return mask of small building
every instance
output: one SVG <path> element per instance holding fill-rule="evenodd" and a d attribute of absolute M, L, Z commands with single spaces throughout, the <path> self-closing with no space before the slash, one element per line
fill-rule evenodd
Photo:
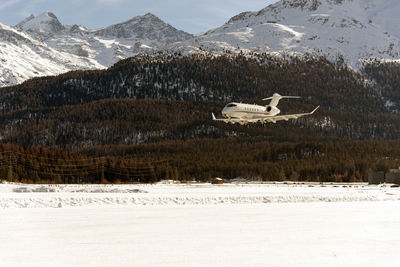
<path fill-rule="evenodd" d="M 385 173 L 383 171 L 379 171 L 377 172 L 369 172 L 368 175 L 368 182 L 369 184 L 373 184 L 375 185 L 380 184 L 385 182 Z"/>
<path fill-rule="evenodd" d="M 398 169 L 393 169 L 389 170 L 389 172 L 385 174 L 385 182 L 387 183 L 396 184 L 400 184 L 400 168 Z"/>
<path fill-rule="evenodd" d="M 225 181 L 221 178 L 218 177 L 214 178 L 213 178 L 211 182 L 213 184 L 223 184 L 224 182 Z"/>
<path fill-rule="evenodd" d="M 379 184 L 383 183 L 396 184 L 400 184 L 400 168 L 398 169 L 392 169 L 387 172 L 386 173 L 382 171 L 378 172 L 370 172 L 368 175 L 368 183 L 371 184 Z"/>

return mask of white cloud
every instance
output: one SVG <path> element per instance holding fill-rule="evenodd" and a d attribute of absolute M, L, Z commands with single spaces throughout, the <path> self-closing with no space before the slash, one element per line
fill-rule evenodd
<path fill-rule="evenodd" d="M 7 0 L 4 2 L 0 3 L 0 9 L 3 9 L 13 5 L 16 4 L 22 0 Z"/>
<path fill-rule="evenodd" d="M 16 10 L 15 11 L 19 18 L 25 18 L 31 14 L 36 14 L 37 16 L 37 11 L 41 9 L 40 13 L 48 10 L 43 10 L 41 7 L 45 4 L 49 2 L 49 0 L 25 0 L 23 7 Z M 22 0 L 14 0 L 15 2 L 16 3 L 20 2 Z M 14 1 L 13 0 L 9 0 L 12 1 Z"/>
<path fill-rule="evenodd" d="M 126 1 L 127 0 L 97 0 L 95 1 L 99 4 L 108 5 L 119 4 Z"/>

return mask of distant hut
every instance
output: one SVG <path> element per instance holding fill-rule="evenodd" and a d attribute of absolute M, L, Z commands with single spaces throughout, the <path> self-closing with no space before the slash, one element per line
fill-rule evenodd
<path fill-rule="evenodd" d="M 374 172 L 370 172 L 368 175 L 368 183 L 371 184 L 379 184 L 383 183 L 396 184 L 400 184 L 400 168 L 398 169 L 392 169 L 385 173 L 386 172 L 380 171 Z"/>
<path fill-rule="evenodd" d="M 368 183 L 371 184 L 376 184 L 374 185 L 380 184 L 385 182 L 385 173 L 383 171 L 379 171 L 377 172 L 370 172 L 368 175 Z"/>
<path fill-rule="evenodd" d="M 389 172 L 385 174 L 385 182 L 387 183 L 396 184 L 400 184 L 400 168 L 398 169 L 393 169 L 389 170 Z"/>
<path fill-rule="evenodd" d="M 223 184 L 224 180 L 222 178 L 216 177 L 214 178 L 213 178 L 211 183 L 214 184 Z"/>

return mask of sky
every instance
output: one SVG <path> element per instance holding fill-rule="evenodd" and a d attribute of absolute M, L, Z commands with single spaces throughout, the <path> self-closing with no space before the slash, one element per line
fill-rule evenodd
<path fill-rule="evenodd" d="M 96 29 L 125 21 L 130 19 L 135 16 L 145 14 L 149 12 L 178 29 L 194 34 L 205 32 L 213 28 L 221 26 L 233 16 L 245 11 L 257 11 L 277 1 L 278 0 L 164 0 L 68 0 L 64 1 L 56 0 L 0 0 L 0 22 L 9 25 L 13 26 L 32 14 L 37 15 L 47 11 L 53 12 L 63 25 L 71 25 L 76 24 L 84 26 L 90 29 Z"/>

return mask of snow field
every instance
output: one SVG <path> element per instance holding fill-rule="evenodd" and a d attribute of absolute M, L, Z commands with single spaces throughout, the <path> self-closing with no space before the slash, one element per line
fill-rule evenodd
<path fill-rule="evenodd" d="M 396 188 L 391 188 L 390 185 L 370 186 L 366 184 L 329 184 L 307 183 L 274 183 L 226 184 L 222 185 L 200 184 L 175 184 L 101 185 L 33 185 L 11 184 L 0 184 L 0 209 L 17 208 L 52 208 L 98 206 L 111 205 L 125 206 L 140 205 L 187 205 L 232 204 L 279 203 L 310 202 L 343 202 L 366 201 L 391 201 L 400 200 L 400 190 Z"/>
<path fill-rule="evenodd" d="M 380 201 L 379 202 L 293 203 L 202 205 L 107 206 L 54 209 L 50 208 L 36 209 L 0 209 L 0 259 L 0 266 L 14 267 L 35 266 L 212 266 L 398 266 L 398 249 L 400 245 L 399 227 L 400 215 L 400 201 Z"/>
<path fill-rule="evenodd" d="M 226 184 L 222 185 L 200 184 L 76 185 L 31 185 L 2 183 L 0 187 L 0 267 L 93 266 L 140 266 L 290 266 L 398 266 L 398 249 L 400 245 L 399 227 L 400 223 L 400 190 L 389 185 L 371 186 L 364 184 L 272 183 Z"/>

